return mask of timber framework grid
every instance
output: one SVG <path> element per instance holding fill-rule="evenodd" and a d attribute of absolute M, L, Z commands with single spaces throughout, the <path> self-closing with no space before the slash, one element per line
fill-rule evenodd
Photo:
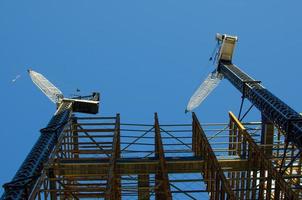
<path fill-rule="evenodd" d="M 139 124 L 121 123 L 119 114 L 112 117 L 77 117 L 73 115 L 65 126 L 62 134 L 57 138 L 57 142 L 36 183 L 27 193 L 26 198 L 31 199 L 139 199 L 276 199 L 302 199 L 301 180 L 301 166 L 302 158 L 294 144 L 286 144 L 284 136 L 274 125 L 265 121 L 250 123 L 241 123 L 234 114 L 229 112 L 229 123 L 201 124 L 195 114 L 192 112 L 192 124 L 160 124 L 157 113 L 155 113 L 153 124 Z"/>

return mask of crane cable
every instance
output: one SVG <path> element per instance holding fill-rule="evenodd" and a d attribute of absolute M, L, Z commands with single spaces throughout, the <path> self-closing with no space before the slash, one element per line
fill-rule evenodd
<path fill-rule="evenodd" d="M 215 64 L 217 57 L 218 56 L 221 43 L 218 41 L 217 42 L 213 50 L 209 59 L 209 61 L 212 61 L 213 59 L 213 64 Z"/>

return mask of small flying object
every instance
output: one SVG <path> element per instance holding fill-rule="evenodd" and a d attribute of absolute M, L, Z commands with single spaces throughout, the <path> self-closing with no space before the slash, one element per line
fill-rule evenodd
<path fill-rule="evenodd" d="M 12 81 L 12 83 L 14 83 L 22 76 L 20 74 L 16 76 Z"/>

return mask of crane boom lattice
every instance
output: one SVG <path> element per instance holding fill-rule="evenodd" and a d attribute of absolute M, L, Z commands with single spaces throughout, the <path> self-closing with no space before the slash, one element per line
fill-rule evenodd
<path fill-rule="evenodd" d="M 58 103 L 63 97 L 63 93 L 55 86 L 41 74 L 32 70 L 28 70 L 30 76 L 32 80 L 39 89 L 54 103 Z"/>

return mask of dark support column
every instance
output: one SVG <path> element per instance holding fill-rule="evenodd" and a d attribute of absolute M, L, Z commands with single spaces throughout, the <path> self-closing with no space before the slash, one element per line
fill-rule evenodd
<path fill-rule="evenodd" d="M 171 200 L 172 198 L 167 170 L 167 166 L 164 154 L 164 151 L 161 137 L 159 123 L 157 113 L 155 113 L 155 122 L 154 126 L 155 132 L 155 157 L 159 160 L 159 164 L 157 172 L 155 176 L 155 198 L 156 200 L 160 200 L 164 199 L 167 200 Z"/>
<path fill-rule="evenodd" d="M 138 175 L 138 199 L 141 200 L 148 200 L 150 199 L 149 182 L 149 175 L 147 174 L 143 174 L 145 175 Z"/>
<path fill-rule="evenodd" d="M 113 139 L 112 154 L 110 160 L 109 167 L 109 171 L 105 195 L 105 199 L 108 200 L 117 200 L 121 199 L 120 186 L 121 185 L 120 181 L 120 177 L 121 176 L 116 173 L 116 162 L 117 158 L 120 158 L 120 116 L 121 115 L 117 114 L 116 119 L 116 124 Z"/>
<path fill-rule="evenodd" d="M 72 120 L 71 131 L 72 129 L 72 136 L 73 150 L 76 152 L 79 150 L 78 141 L 78 133 L 77 128 L 78 130 L 77 120 L 78 119 L 74 118 Z M 75 158 L 79 158 L 79 155 L 77 153 L 75 154 L 71 155 Z"/>
<path fill-rule="evenodd" d="M 70 145 L 72 150 L 75 152 L 69 154 L 73 158 L 79 159 L 79 154 L 77 153 L 75 153 L 79 151 L 79 142 L 78 123 L 77 119 L 73 114 L 72 119 L 70 138 L 70 142 L 73 143 Z M 69 195 L 65 195 L 67 196 L 65 197 L 67 200 L 72 199 Z M 72 185 L 72 181 L 71 183 L 68 179 L 66 180 L 68 185 Z M 72 193 L 76 195 L 79 192 L 76 192 Z M 76 182 L 78 181 L 74 181 L 73 184 Z"/>
<path fill-rule="evenodd" d="M 56 187 L 56 182 L 54 172 L 52 168 L 51 167 L 48 171 L 49 183 L 49 187 L 51 191 L 50 194 L 50 199 L 53 200 L 57 200 Z"/>
<path fill-rule="evenodd" d="M 264 150 L 265 155 L 269 157 L 273 156 L 272 155 L 272 145 L 274 141 L 274 127 L 273 123 L 271 123 L 263 114 L 262 116 L 262 125 L 261 140 L 261 144 L 265 145 Z"/>
<path fill-rule="evenodd" d="M 192 149 L 194 153 L 195 156 L 197 157 L 201 157 L 201 151 L 200 138 L 200 134 L 197 134 L 196 131 L 196 126 L 194 122 L 192 125 Z"/>

